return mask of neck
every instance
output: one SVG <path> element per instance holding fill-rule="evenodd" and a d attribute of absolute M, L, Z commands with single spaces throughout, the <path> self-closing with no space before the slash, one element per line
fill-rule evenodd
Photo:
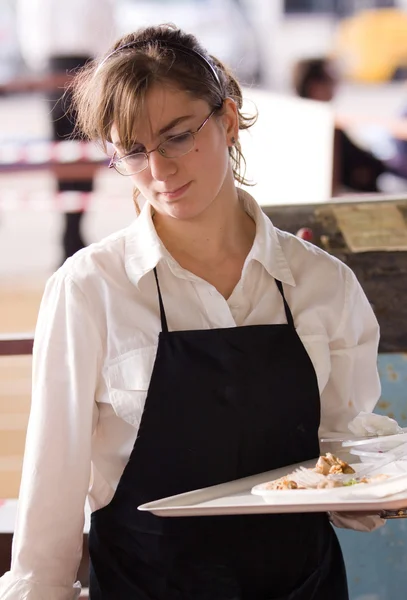
<path fill-rule="evenodd" d="M 158 213 L 154 214 L 154 222 L 157 233 L 169 252 L 173 255 L 181 253 L 201 261 L 219 260 L 222 255 L 241 252 L 248 253 L 253 242 L 255 234 L 255 224 L 245 211 L 239 199 L 236 188 L 234 186 L 228 195 L 223 194 L 218 196 L 205 211 L 193 219 L 179 220 Z"/>

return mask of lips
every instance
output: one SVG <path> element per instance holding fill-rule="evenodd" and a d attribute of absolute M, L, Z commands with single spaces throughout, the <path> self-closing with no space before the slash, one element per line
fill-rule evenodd
<path fill-rule="evenodd" d="M 191 182 L 188 183 L 178 188 L 173 189 L 175 190 L 161 192 L 161 195 L 165 196 L 168 199 L 173 199 L 177 198 L 181 196 L 186 192 L 189 187 L 191 183 Z"/>

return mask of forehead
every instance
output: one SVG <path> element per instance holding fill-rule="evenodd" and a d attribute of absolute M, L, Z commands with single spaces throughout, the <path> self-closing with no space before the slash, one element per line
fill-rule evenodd
<path fill-rule="evenodd" d="M 142 108 L 140 112 L 140 116 L 132 126 L 132 136 L 133 141 L 141 142 L 146 145 L 157 139 L 161 130 L 180 117 L 189 116 L 192 118 L 206 112 L 204 111 L 208 109 L 208 103 L 204 100 L 196 98 L 186 91 L 167 84 L 154 84 L 147 92 L 144 99 Z M 114 144 L 120 141 L 120 123 L 113 124 L 111 132 L 111 137 Z M 185 120 L 185 126 L 191 121 Z"/>

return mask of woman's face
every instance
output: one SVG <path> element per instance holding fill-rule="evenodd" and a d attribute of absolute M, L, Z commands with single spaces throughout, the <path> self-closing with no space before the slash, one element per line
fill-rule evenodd
<path fill-rule="evenodd" d="M 237 139 L 238 123 L 236 104 L 228 98 L 224 103 L 222 114 L 216 112 L 195 136 L 195 145 L 189 153 L 175 158 L 168 158 L 155 151 L 149 154 L 148 166 L 141 172 L 131 176 L 135 185 L 142 195 L 158 213 L 179 219 L 191 219 L 205 211 L 219 195 L 227 195 L 234 186 L 233 175 L 230 163 L 228 150 L 233 136 Z M 206 101 L 196 99 L 186 92 L 169 86 L 155 85 L 149 91 L 146 97 L 146 110 L 137 129 L 133 146 L 135 152 L 148 152 L 173 136 L 197 130 L 210 114 L 213 108 Z M 113 143 L 119 156 L 123 156 L 116 129 L 113 125 L 111 134 Z"/>

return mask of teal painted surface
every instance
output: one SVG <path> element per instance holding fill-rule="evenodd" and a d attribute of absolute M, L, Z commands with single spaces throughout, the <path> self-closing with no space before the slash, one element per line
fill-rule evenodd
<path fill-rule="evenodd" d="M 350 600 L 405 600 L 407 596 L 407 519 L 388 520 L 384 527 L 370 533 L 363 533 L 346 530 L 336 530 L 344 555 L 347 571 L 350 596 Z"/>
<path fill-rule="evenodd" d="M 407 427 L 407 353 L 399 353 L 395 354 L 380 354 L 378 364 L 379 371 L 382 388 L 381 398 L 375 411 L 376 412 L 395 418 L 402 427 Z"/>
<path fill-rule="evenodd" d="M 407 519 L 388 520 L 384 527 L 372 533 L 361 533 L 348 530 L 336 529 L 343 551 L 347 570 L 351 600 L 405 600 L 407 596 Z M 378 363 L 382 387 L 382 395 L 375 412 L 395 418 L 401 426 L 407 427 L 407 353 L 380 354 Z"/>

